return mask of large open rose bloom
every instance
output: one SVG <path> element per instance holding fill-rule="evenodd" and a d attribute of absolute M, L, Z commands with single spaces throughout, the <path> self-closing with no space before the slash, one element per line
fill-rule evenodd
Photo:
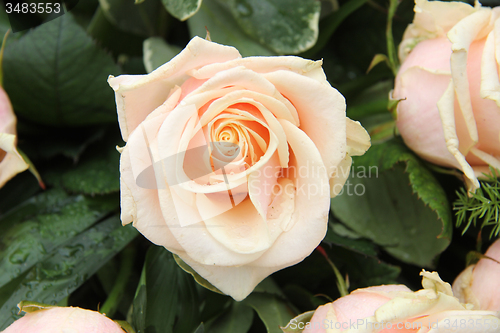
<path fill-rule="evenodd" d="M 51 307 L 53 308 L 41 309 L 33 312 L 27 313 L 21 318 L 17 320 L 1 333 L 81 333 L 124 333 L 125 331 L 116 323 L 104 315 L 97 312 L 75 307 Z"/>
<path fill-rule="evenodd" d="M 16 148 L 17 137 L 16 134 L 16 118 L 13 111 L 12 106 L 8 97 L 4 90 L 0 86 L 0 188 L 9 180 L 17 174 L 27 169 L 28 165 L 19 154 Z"/>
<path fill-rule="evenodd" d="M 384 285 L 355 290 L 348 295 L 340 298 L 334 302 L 320 306 L 315 312 L 310 322 L 306 324 L 303 333 L 335 333 L 340 332 L 351 333 L 355 332 L 372 333 L 376 332 L 380 333 L 397 332 L 403 333 L 412 332 L 424 333 L 431 332 L 437 333 L 452 332 L 458 333 L 485 332 L 500 332 L 500 320 L 498 312 L 490 311 L 472 310 L 470 304 L 463 304 L 454 296 L 450 285 L 442 281 L 436 272 L 423 272 L 422 285 L 424 289 L 413 292 L 404 285 Z"/>
<path fill-rule="evenodd" d="M 485 254 L 489 258 L 482 258 L 477 264 L 468 266 L 457 278 L 453 284 L 453 290 L 455 294 L 463 302 L 474 304 L 475 308 L 485 310 L 500 311 L 500 240 L 496 240 L 489 248 Z"/>
<path fill-rule="evenodd" d="M 489 165 L 500 170 L 500 86 L 498 70 L 500 58 L 500 8 L 486 8 L 477 3 L 475 7 L 461 2 L 448 2 L 416 0 L 414 21 L 406 30 L 399 50 L 402 65 L 396 78 L 393 98 L 400 100 L 397 109 L 397 125 L 406 144 L 424 159 L 436 164 L 461 170 L 464 174 L 469 189 L 474 190 L 480 186 L 477 179 L 484 172 L 489 174 Z"/>
<path fill-rule="evenodd" d="M 320 62 L 290 56 L 242 58 L 235 48 L 221 45 L 195 37 L 180 54 L 148 75 L 124 75 L 108 80 L 115 92 L 121 132 L 126 144 L 121 153 L 121 217 L 123 224 L 132 223 L 148 239 L 176 254 L 198 273 L 220 290 L 238 300 L 245 298 L 259 282 L 273 272 L 297 263 L 309 255 L 325 236 L 331 195 L 338 193 L 347 178 L 352 156 L 364 153 L 369 146 L 369 136 L 359 123 L 346 118 L 344 97 L 327 82 Z"/>

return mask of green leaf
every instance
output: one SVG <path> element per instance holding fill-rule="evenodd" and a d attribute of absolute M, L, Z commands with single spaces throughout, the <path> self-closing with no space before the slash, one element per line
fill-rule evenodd
<path fill-rule="evenodd" d="M 32 267 L 17 287 L 12 289 L 11 296 L 0 306 L 0 330 L 5 328 L 18 318 L 16 305 L 22 300 L 29 300 L 49 304 L 55 304 L 69 295 L 126 245 L 139 233 L 131 226 L 122 227 L 118 217 L 113 216 L 73 238 L 68 245 L 61 246 L 48 258 Z"/>
<path fill-rule="evenodd" d="M 240 303 L 250 306 L 256 311 L 266 328 L 268 333 L 282 333 L 280 327 L 285 327 L 295 315 L 294 311 L 290 307 L 283 299 L 275 295 L 266 293 L 254 292 Z"/>
<path fill-rule="evenodd" d="M 110 212 L 118 207 L 118 202 L 115 197 L 101 197 L 89 198 L 81 195 L 75 196 L 69 196 L 63 191 L 55 189 L 38 195 L 15 208 L 0 219 L 0 232 L 2 236 L 0 240 L 0 287 L 24 273 L 34 265 L 50 256 L 55 249 L 61 245 L 71 243 L 74 236 L 89 227 Z"/>
<path fill-rule="evenodd" d="M 101 150 L 98 146 L 92 146 L 97 149 L 89 149 L 89 152 L 83 155 L 81 161 L 76 166 L 64 167 L 63 165 L 54 168 L 48 172 L 45 178 L 48 183 L 56 186 L 60 186 L 73 193 L 81 193 L 93 195 L 98 194 L 108 194 L 114 192 L 118 192 L 120 187 L 119 180 L 120 175 L 119 170 L 119 163 L 120 155 L 116 148 L 116 144 L 111 143 L 107 142 Z M 103 142 L 99 142 L 98 145 L 103 145 Z"/>
<path fill-rule="evenodd" d="M 326 237 L 323 241 L 329 244 L 333 244 L 339 246 L 364 254 L 371 256 L 376 256 L 375 244 L 366 239 L 354 239 L 350 238 L 354 233 L 354 232 L 344 227 L 339 223 L 335 224 L 330 222 Z M 356 235 L 358 238 L 360 237 L 357 233 Z"/>
<path fill-rule="evenodd" d="M 214 333 L 246 333 L 251 327 L 254 315 L 254 312 L 252 308 L 248 306 L 238 302 L 233 302 L 231 308 L 214 322 L 213 324 L 209 326 L 209 332 Z"/>
<path fill-rule="evenodd" d="M 169 13 L 173 16 L 182 21 L 186 20 L 196 14 L 202 4 L 202 0 L 162 0 L 163 4 Z"/>
<path fill-rule="evenodd" d="M 305 51 L 310 48 L 315 44 L 318 37 L 318 25 L 321 6 L 318 0 L 303 0 L 299 2 L 294 2 L 292 6 L 288 0 L 227 0 L 225 1 L 240 27 L 250 36 L 262 44 L 279 54 L 296 54 Z"/>
<path fill-rule="evenodd" d="M 344 4 L 336 11 L 331 14 L 327 17 L 322 19 L 319 24 L 319 34 L 317 42 L 312 48 L 306 51 L 303 55 L 304 57 L 309 58 L 313 57 L 317 52 L 324 48 L 330 39 L 333 34 L 342 22 L 351 14 L 359 8 L 369 0 L 350 0 Z"/>
<path fill-rule="evenodd" d="M 260 55 L 263 56 L 277 55 L 276 54 L 255 41 L 245 34 L 227 9 L 222 5 L 213 0 L 204 0 L 197 14 L 188 20 L 188 24 L 191 37 L 198 36 L 205 37 L 207 29 L 210 31 L 212 41 L 225 45 L 235 46 L 243 57 Z"/>
<path fill-rule="evenodd" d="M 370 64 L 367 70 L 367 73 L 371 71 L 371 69 L 377 65 L 382 62 L 387 62 L 385 63 L 389 66 L 392 66 L 389 64 L 389 60 L 385 54 L 376 54 Z"/>
<path fill-rule="evenodd" d="M 364 156 L 354 159 L 353 167 L 342 194 L 330 201 L 333 213 L 348 227 L 358 234 L 373 241 L 395 257 L 405 262 L 431 268 L 433 259 L 447 247 L 451 240 L 452 229 L 450 208 L 445 192 L 431 173 L 414 154 L 409 151 L 399 140 L 394 139 L 381 144 L 372 146 Z"/>
<path fill-rule="evenodd" d="M 156 37 L 152 37 L 145 40 L 143 46 L 143 57 L 144 65 L 148 73 L 152 72 L 152 71 L 171 60 L 175 56 L 181 51 L 181 48 L 173 45 L 167 44 L 162 38 Z"/>
<path fill-rule="evenodd" d="M 287 326 L 281 328 L 283 332 L 284 333 L 301 333 L 306 324 L 311 320 L 313 316 L 315 311 L 309 311 L 304 313 L 303 313 L 294 318 L 293 318 L 291 322 L 289 322 Z"/>
<path fill-rule="evenodd" d="M 145 1 L 139 4 L 126 0 L 99 0 L 103 13 L 110 22 L 121 30 L 143 36 L 149 36 L 153 35 L 157 32 L 160 19 L 160 12 L 164 11 L 159 1 Z"/>
<path fill-rule="evenodd" d="M 134 326 L 138 333 L 160 332 L 168 333 L 172 332 L 181 333 L 194 331 L 199 323 L 199 301 L 194 281 L 179 268 L 170 252 L 161 247 L 151 246 L 147 254 L 141 278 L 134 301 Z"/>
<path fill-rule="evenodd" d="M 109 74 L 118 75 L 120 71 L 111 58 L 98 48 L 69 13 L 46 23 L 27 33 L 23 37 L 7 46 L 4 56 L 4 86 L 11 100 L 17 115 L 38 123 L 54 126 L 64 126 L 71 125 L 78 126 L 108 122 L 116 122 L 116 114 L 113 93 L 106 81 Z"/>
<path fill-rule="evenodd" d="M 175 261 L 181 269 L 193 276 L 194 280 L 200 285 L 207 289 L 220 294 L 225 295 L 225 294 L 218 289 L 205 279 L 202 277 L 194 270 L 188 265 L 178 256 L 174 254 L 173 253 L 173 257 Z"/>

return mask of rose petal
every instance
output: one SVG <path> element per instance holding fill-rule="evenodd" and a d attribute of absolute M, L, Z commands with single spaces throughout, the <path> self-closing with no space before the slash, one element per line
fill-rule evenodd
<path fill-rule="evenodd" d="M 416 0 L 414 22 L 408 26 L 403 36 L 403 39 L 399 47 L 399 58 L 403 63 L 415 45 L 423 40 L 434 38 L 444 37 L 447 32 L 456 24 L 461 20 L 475 11 L 475 8 L 466 3 L 458 2 L 428 1 L 426 0 Z"/>
<path fill-rule="evenodd" d="M 178 253 L 179 257 L 205 279 L 224 293 L 231 296 L 235 301 L 240 301 L 247 297 L 262 280 L 277 270 L 274 268 L 267 268 L 247 266 L 229 266 L 229 267 L 209 265 L 204 265 L 184 254 Z"/>
<path fill-rule="evenodd" d="M 437 103 L 450 84 L 450 75 L 437 73 L 420 67 L 412 67 L 397 75 L 396 89 L 393 95 L 394 98 L 400 100 L 397 107 L 397 126 L 407 146 L 424 159 L 437 164 L 456 168 L 460 167 L 453 155 L 449 152 L 447 147 Z M 424 89 L 432 82 L 433 89 Z M 420 82 L 418 86 L 413 83 Z M 450 112 L 454 112 L 453 108 Z"/>
<path fill-rule="evenodd" d="M 249 57 L 232 60 L 224 63 L 220 63 L 210 64 L 199 69 L 195 69 L 190 72 L 190 75 L 199 79 L 208 79 L 212 77 L 217 73 L 235 67 L 242 66 L 255 72 L 260 73 L 266 73 L 273 72 L 277 70 L 288 70 L 304 76 L 312 78 L 320 82 L 326 83 L 326 77 L 322 68 L 322 60 L 314 61 L 294 56 L 277 56 L 275 57 Z"/>
<path fill-rule="evenodd" d="M 313 79 L 296 74 L 296 73 L 284 71 L 277 71 L 263 75 L 288 99 L 289 99 L 296 108 L 300 119 L 300 129 L 306 133 L 319 151 L 327 171 L 329 178 L 335 171 L 335 167 L 345 158 L 346 150 L 346 134 L 345 99 L 339 92 L 327 83 L 321 83 Z M 317 96 L 311 99 L 310 96 Z"/>
<path fill-rule="evenodd" d="M 129 136 L 140 123 L 155 109 L 165 101 L 171 89 L 185 81 L 189 77 L 186 73 L 188 70 L 217 62 L 223 62 L 241 57 L 239 53 L 235 48 L 221 45 L 204 40 L 198 37 L 194 37 L 182 52 L 171 60 L 154 71 L 147 75 L 123 75 L 116 77 L 109 76 L 108 82 L 115 92 L 120 127 L 123 139 L 127 141 Z"/>
<path fill-rule="evenodd" d="M 461 135 L 460 145 L 463 147 L 462 152 L 467 153 L 471 147 L 475 145 L 479 139 L 476 124 L 472 107 L 467 69 L 467 61 L 469 48 L 471 44 L 483 28 L 488 25 L 492 11 L 485 8 L 479 10 L 463 19 L 450 30 L 447 35 L 452 44 L 452 54 L 450 58 L 451 70 L 454 88 L 456 97 L 460 106 L 460 111 L 459 115 L 464 119 L 471 141 L 468 146 L 464 146 L 464 140 Z"/>
<path fill-rule="evenodd" d="M 197 207 L 206 226 L 206 230 L 220 243 L 233 252 L 244 254 L 248 254 L 261 253 L 269 248 L 271 244 L 265 219 L 260 215 L 249 198 L 245 200 L 233 207 L 229 206 L 226 210 L 220 213 L 217 208 L 221 203 L 218 197 L 212 199 L 208 196 L 204 194 L 198 194 L 196 203 Z"/>
<path fill-rule="evenodd" d="M 147 188 L 141 187 L 141 183 L 137 180 L 140 173 L 154 165 L 156 161 L 151 159 L 155 148 L 142 131 L 135 131 L 130 137 L 128 142 L 121 154 L 120 162 L 121 184 L 121 217 L 123 225 L 133 222 L 134 227 L 153 243 L 160 245 L 172 250 L 180 250 L 182 249 L 165 222 L 162 213 L 158 196 L 158 190 L 155 188 Z M 141 126 L 146 126 L 150 131 L 154 127 L 158 128 L 162 119 L 167 115 L 160 115 L 157 120 L 154 118 L 144 122 Z M 152 171 L 152 182 L 155 183 L 156 172 Z M 154 136 L 154 131 L 149 132 L 149 134 Z M 141 204 L 148 201 L 148 205 Z"/>
<path fill-rule="evenodd" d="M 2 187 L 6 182 L 12 178 L 17 174 L 29 168 L 29 166 L 20 155 L 15 146 L 16 136 L 12 134 L 4 133 L 0 133 L 0 155 L 2 155 L 2 151 L 6 152 L 2 159 L 0 159 L 0 187 Z"/>
<path fill-rule="evenodd" d="M 465 176 L 465 180 L 467 184 L 468 190 L 473 192 L 479 187 L 479 183 L 471 167 L 466 160 L 459 147 L 460 142 L 457 136 L 456 124 L 455 123 L 454 96 L 453 81 L 451 81 L 445 92 L 437 104 L 444 132 L 444 136 L 448 150 L 455 158 L 459 165 L 459 169 L 463 171 Z"/>
<path fill-rule="evenodd" d="M 278 237 L 271 248 L 267 251 L 251 265 L 263 267 L 274 267 L 281 266 L 286 267 L 301 261 L 312 252 L 325 236 L 326 232 L 330 201 L 330 192 L 326 170 L 318 150 L 310 138 L 301 130 L 286 120 L 279 120 L 286 134 L 290 146 L 293 152 L 293 158 L 290 163 L 290 170 L 284 172 L 285 177 L 295 181 L 295 209 L 290 223 L 291 229 Z"/>

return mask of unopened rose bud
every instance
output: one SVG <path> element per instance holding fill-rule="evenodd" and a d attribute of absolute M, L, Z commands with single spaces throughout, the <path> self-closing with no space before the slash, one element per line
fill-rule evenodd
<path fill-rule="evenodd" d="M 466 268 L 456 279 L 453 284 L 453 290 L 456 296 L 463 302 L 473 304 L 475 309 L 496 311 L 500 311 L 500 240 L 496 240 L 490 247 L 485 254 L 486 258 L 481 259 L 476 265 L 472 265 Z"/>
<path fill-rule="evenodd" d="M 52 307 L 54 308 L 41 309 L 33 312 L 27 313 L 4 330 L 2 333 L 96 333 L 124 333 L 124 330 L 116 323 L 101 313 L 75 307 Z"/>

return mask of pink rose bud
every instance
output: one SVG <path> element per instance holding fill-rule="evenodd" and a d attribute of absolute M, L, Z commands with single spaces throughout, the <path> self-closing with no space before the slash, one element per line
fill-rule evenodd
<path fill-rule="evenodd" d="M 500 7 L 492 8 L 481 7 L 479 3 L 474 7 L 462 2 L 448 2 L 416 0 L 414 21 L 406 29 L 399 51 L 402 64 L 396 79 L 392 98 L 400 101 L 397 107 L 397 126 L 406 144 L 422 158 L 438 165 L 459 169 L 464 173 L 469 190 L 474 190 L 480 186 L 477 179 L 484 172 L 489 174 L 489 165 L 500 170 L 500 85 L 498 71 L 497 53 L 499 37 L 494 35 L 500 25 Z"/>
<path fill-rule="evenodd" d="M 27 169 L 29 167 L 19 154 L 16 148 L 16 143 L 17 139 L 16 134 L 16 119 L 9 99 L 4 90 L 0 86 L 0 188 L 9 180 L 17 174 Z"/>
<path fill-rule="evenodd" d="M 116 323 L 104 315 L 97 312 L 75 307 L 53 307 L 39 310 L 29 313 L 27 313 L 4 330 L 2 333 L 93 333 L 124 333 L 124 330 Z"/>
<path fill-rule="evenodd" d="M 455 294 L 462 302 L 473 304 L 475 309 L 496 311 L 500 311 L 500 240 L 496 240 L 490 247 L 485 254 L 486 258 L 481 259 L 476 265 L 472 265 L 466 268 L 456 279 L 453 284 L 453 290 Z"/>
<path fill-rule="evenodd" d="M 403 285 L 387 285 L 358 289 L 332 303 L 325 304 L 316 310 L 310 322 L 306 323 L 290 321 L 288 328 L 304 328 L 303 333 L 358 332 L 371 333 L 404 332 L 416 332 L 423 333 L 430 332 L 437 333 L 452 332 L 459 333 L 482 332 L 497 332 L 500 327 L 500 319 L 497 312 L 491 311 L 478 311 L 470 310 L 468 305 L 463 304 L 454 296 L 450 285 L 442 281 L 436 272 L 424 272 L 420 273 L 423 277 L 422 284 L 424 289 L 414 292 Z"/>

